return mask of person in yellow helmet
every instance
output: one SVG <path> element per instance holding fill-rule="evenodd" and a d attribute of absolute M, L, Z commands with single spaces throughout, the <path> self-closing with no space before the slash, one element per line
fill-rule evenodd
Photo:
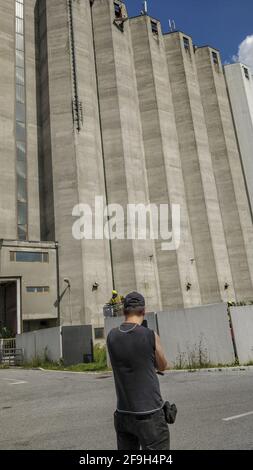
<path fill-rule="evenodd" d="M 109 302 L 109 304 L 113 306 L 114 315 L 116 316 L 120 315 L 121 312 L 123 308 L 124 297 L 121 295 L 115 290 L 113 290 L 112 293 L 112 297 Z"/>

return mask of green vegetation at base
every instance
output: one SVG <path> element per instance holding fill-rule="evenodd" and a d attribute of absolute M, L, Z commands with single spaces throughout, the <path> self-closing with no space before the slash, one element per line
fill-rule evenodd
<path fill-rule="evenodd" d="M 43 357 L 38 357 L 34 358 L 31 362 L 23 364 L 23 367 L 28 369 L 41 368 L 48 370 L 72 371 L 75 372 L 86 372 L 105 371 L 109 370 L 107 367 L 106 350 L 105 346 L 97 345 L 94 348 L 94 362 L 90 363 L 83 363 L 75 365 L 69 366 L 64 366 L 63 361 L 57 362 L 52 362 L 48 359 L 46 350 Z"/>
<path fill-rule="evenodd" d="M 47 370 L 81 372 L 107 372 L 111 370 L 107 367 L 106 348 L 98 344 L 94 348 L 94 362 L 90 363 L 83 363 L 71 366 L 64 366 L 62 361 L 56 363 L 49 361 L 46 349 L 43 357 L 34 358 L 31 362 L 23 364 L 23 368 L 32 369 L 41 368 Z M 209 361 L 207 352 L 202 345 L 202 340 L 200 343 L 195 346 L 194 350 L 188 351 L 185 353 L 180 352 L 177 357 L 177 361 L 170 370 L 180 371 L 179 370 L 197 371 L 203 369 L 217 369 L 253 366 L 253 360 L 246 364 L 239 364 L 237 361 L 229 364 L 214 364 Z M 10 368 L 9 365 L 0 365 L 0 369 L 6 369 Z"/>

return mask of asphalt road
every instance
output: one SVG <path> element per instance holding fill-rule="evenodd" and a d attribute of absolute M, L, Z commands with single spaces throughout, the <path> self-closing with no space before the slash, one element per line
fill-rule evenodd
<path fill-rule="evenodd" d="M 112 417 L 115 404 L 114 380 L 110 374 L 83 374 L 59 372 L 47 372 L 34 370 L 18 370 L 0 370 L 0 449 L 43 449 L 64 449 L 97 450 L 115 449 L 115 440 Z M 220 372 L 170 373 L 160 379 L 163 397 L 177 404 L 179 412 L 176 424 L 171 427 L 171 445 L 173 450 L 180 449 L 188 450 L 203 449 L 253 449 L 253 370 Z"/>

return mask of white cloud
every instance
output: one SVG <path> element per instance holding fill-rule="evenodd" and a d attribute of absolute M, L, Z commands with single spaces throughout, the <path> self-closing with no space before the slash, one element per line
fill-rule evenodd
<path fill-rule="evenodd" d="M 237 62 L 238 61 L 243 63 L 249 67 L 251 68 L 252 74 L 253 72 L 253 34 L 251 35 L 246 37 L 244 41 L 239 45 L 238 54 L 234 56 L 233 57 L 233 61 Z"/>

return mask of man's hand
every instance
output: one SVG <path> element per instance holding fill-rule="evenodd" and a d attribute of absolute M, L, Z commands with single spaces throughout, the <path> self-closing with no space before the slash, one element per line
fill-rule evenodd
<path fill-rule="evenodd" d="M 169 368 L 169 365 L 162 348 L 160 337 L 155 333 L 156 348 L 155 355 L 156 361 L 156 365 L 158 369 L 159 372 L 161 372 Z"/>

